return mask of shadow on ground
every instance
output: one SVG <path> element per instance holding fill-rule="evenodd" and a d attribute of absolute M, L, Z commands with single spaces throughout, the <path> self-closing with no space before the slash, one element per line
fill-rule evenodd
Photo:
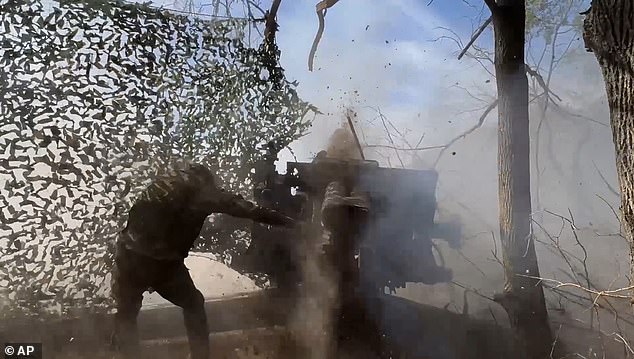
<path fill-rule="evenodd" d="M 476 359 L 519 358 L 513 353 L 511 337 L 506 330 L 490 323 L 393 296 L 387 296 L 381 299 L 384 310 L 379 322 L 389 346 L 398 349 L 401 358 L 424 359 Z M 299 353 L 293 344 L 293 334 L 285 329 L 284 324 L 294 309 L 291 299 L 280 296 L 273 291 L 264 291 L 231 299 L 207 302 L 207 310 L 212 333 L 210 337 L 215 358 L 237 359 L 256 358 L 284 359 L 309 358 L 308 353 Z M 37 341 L 36 336 L 43 344 L 46 358 L 74 359 L 83 358 L 116 358 L 107 348 L 112 321 L 110 315 L 51 323 L 36 323 L 23 321 L 12 327 L 5 322 L 0 330 L 0 339 L 7 341 Z M 154 359 L 172 359 L 187 358 L 188 350 L 180 309 L 173 307 L 164 307 L 144 311 L 139 319 L 146 357 Z M 353 338 L 340 345 L 338 358 L 373 359 L 367 340 L 363 338 Z"/>

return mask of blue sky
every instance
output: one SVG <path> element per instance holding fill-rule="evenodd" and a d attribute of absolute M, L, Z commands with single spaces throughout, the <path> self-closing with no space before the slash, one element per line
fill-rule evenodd
<path fill-rule="evenodd" d="M 422 133 L 426 134 L 423 147 L 443 144 L 477 122 L 479 116 L 495 95 L 495 81 L 479 64 L 468 58 L 457 60 L 458 51 L 469 39 L 476 28 L 490 15 L 482 0 L 433 0 L 429 6 L 429 0 L 341 0 L 327 13 L 325 30 L 315 58 L 315 72 L 309 72 L 307 66 L 309 51 L 318 26 L 315 6 L 318 0 L 283 0 L 277 17 L 280 28 L 277 38 L 281 53 L 281 61 L 288 79 L 299 81 L 299 96 L 318 107 L 325 114 L 315 119 L 310 134 L 292 146 L 294 152 L 300 160 L 306 160 L 326 145 L 327 138 L 342 122 L 344 109 L 350 106 L 360 112 L 360 118 L 366 123 L 373 121 L 378 107 L 398 128 L 411 130 L 411 140 L 416 142 Z M 184 10 L 186 0 L 155 0 L 153 5 Z M 385 143 L 385 133 L 380 129 L 374 133 L 368 125 L 369 144 Z M 493 43 L 490 28 L 478 39 L 478 44 L 489 49 Z M 233 16 L 243 16 L 243 8 L 236 6 Z M 195 0 L 195 8 L 210 1 Z M 271 0 L 262 0 L 262 8 L 268 8 Z M 447 37 L 460 37 L 460 46 Z M 213 7 L 207 6 L 200 11 L 211 12 Z M 289 152 L 283 160 L 291 159 Z"/>
<path fill-rule="evenodd" d="M 307 68 L 308 54 L 318 26 L 314 0 L 294 0 L 282 2 L 278 19 L 280 26 L 278 41 L 282 54 L 281 62 L 289 79 L 300 81 L 299 91 L 303 98 L 314 103 L 326 114 L 315 121 L 313 133 L 294 149 L 298 157 L 305 157 L 318 150 L 332 129 L 338 126 L 343 106 L 350 105 L 357 107 L 371 106 L 378 107 L 395 122 L 404 126 L 416 120 L 419 132 L 438 129 L 439 125 L 424 114 L 443 100 L 454 96 L 452 88 L 457 83 L 468 88 L 474 83 L 485 84 L 486 75 L 468 61 L 455 59 L 459 48 L 450 40 L 433 41 L 443 36 L 452 36 L 448 29 L 456 32 L 466 43 L 484 10 L 485 17 L 488 11 L 476 0 L 474 6 L 460 0 L 450 1 L 435 0 L 429 7 L 427 1 L 413 0 L 371 1 L 363 0 L 342 0 L 330 9 L 326 17 L 326 26 L 315 60 L 315 71 L 311 73 Z M 489 40 L 486 35 L 481 41 Z M 371 110 L 365 114 L 371 117 Z"/>
<path fill-rule="evenodd" d="M 345 108 L 352 107 L 359 111 L 362 122 L 372 122 L 378 107 L 398 128 L 411 130 L 411 140 L 416 142 L 422 133 L 426 134 L 424 146 L 443 144 L 477 122 L 482 110 L 495 96 L 495 80 L 476 62 L 467 58 L 457 60 L 457 55 L 474 31 L 490 14 L 482 0 L 435 0 L 428 6 L 429 0 L 341 0 L 327 13 L 325 30 L 316 55 L 314 72 L 308 72 L 308 55 L 319 24 L 314 8 L 318 0 L 282 0 L 278 15 L 279 30 L 277 38 L 281 53 L 281 63 L 288 79 L 299 81 L 299 96 L 318 107 L 325 114 L 315 119 L 310 134 L 291 146 L 299 160 L 306 160 L 325 147 L 328 137 L 341 122 Z M 372 129 L 368 128 L 371 144 L 385 143 L 385 132 L 378 128 L 373 137 Z M 479 46 L 492 48 L 492 32 L 489 27 L 478 40 Z M 173 0 L 156 0 L 155 4 L 182 8 L 182 1 L 173 5 Z M 460 37 L 460 45 L 447 37 Z M 237 7 L 234 15 L 241 16 L 243 10 Z M 264 0 L 261 7 L 268 8 L 271 2 Z M 289 151 L 281 162 L 292 159 Z M 486 126 L 496 122 L 487 121 Z M 494 120 L 495 112 L 489 116 Z"/>
<path fill-rule="evenodd" d="M 466 97 L 463 88 L 476 88 L 478 95 L 495 93 L 495 87 L 481 67 L 467 59 L 457 60 L 458 47 L 453 41 L 439 38 L 452 35 L 450 31 L 455 32 L 465 43 L 488 12 L 480 0 L 435 0 L 427 7 L 428 0 L 341 0 L 327 13 L 325 30 L 315 58 L 315 72 L 309 72 L 307 64 L 310 48 L 318 27 L 315 5 L 319 0 L 283 0 L 278 15 L 279 31 L 277 38 L 281 53 L 281 63 L 289 80 L 298 80 L 300 97 L 318 107 L 325 114 L 315 119 L 310 134 L 291 146 L 298 159 L 306 160 L 325 147 L 328 136 L 341 124 L 345 107 L 355 107 L 364 123 L 372 120 L 378 108 L 399 128 L 411 129 L 413 141 L 417 140 L 423 132 L 428 135 L 423 145 L 442 144 L 474 122 L 474 114 L 465 112 L 483 105 Z M 153 6 L 185 10 L 187 0 L 153 0 Z M 199 7 L 211 1 L 194 0 L 193 10 L 211 14 L 212 6 Z M 368 143 L 384 142 L 380 134 L 373 137 L 371 129 L 367 129 Z M 244 11 L 240 5 L 231 10 L 234 16 L 245 16 Z M 262 0 L 262 8 L 268 8 L 271 0 Z M 293 158 L 288 151 L 280 163 Z M 485 33 L 480 42 L 490 42 Z M 447 121 L 453 123 L 448 130 Z"/>

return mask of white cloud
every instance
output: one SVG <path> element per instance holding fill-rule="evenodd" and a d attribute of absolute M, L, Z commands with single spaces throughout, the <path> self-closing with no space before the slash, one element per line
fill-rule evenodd
<path fill-rule="evenodd" d="M 315 58 L 315 72 L 309 72 L 307 66 L 310 48 L 318 27 L 318 23 L 313 0 L 299 0 L 290 5 L 283 4 L 279 15 L 280 31 L 277 36 L 282 55 L 281 61 L 288 78 L 300 81 L 299 92 L 302 97 L 318 106 L 327 115 L 317 119 L 310 135 L 293 146 L 298 158 L 303 159 L 322 148 L 328 135 L 339 124 L 342 106 L 350 104 L 380 107 L 384 113 L 396 123 L 417 119 L 421 122 L 418 114 L 433 106 L 439 90 L 449 88 L 456 80 L 443 74 L 455 72 L 467 64 L 451 59 L 451 51 L 457 50 L 451 42 L 430 42 L 444 32 L 439 27 L 451 28 L 450 24 L 430 8 L 411 0 L 398 0 L 386 2 L 371 2 L 360 0 L 348 0 L 337 3 L 327 14 L 325 30 Z M 460 73 L 463 79 L 479 77 L 478 71 Z"/>
<path fill-rule="evenodd" d="M 422 29 L 424 33 L 433 33 L 437 32 L 439 27 L 451 28 L 451 24 L 431 8 L 425 5 L 426 2 L 411 0 L 393 0 L 392 2 L 400 11 L 402 15 Z"/>

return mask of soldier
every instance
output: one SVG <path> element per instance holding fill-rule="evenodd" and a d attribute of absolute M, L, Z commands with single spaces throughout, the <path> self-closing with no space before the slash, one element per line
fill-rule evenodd
<path fill-rule="evenodd" d="M 294 220 L 275 211 L 257 206 L 238 195 L 231 194 L 218 187 L 214 173 L 203 166 L 193 164 L 161 177 L 148 186 L 131 208 L 127 225 L 118 238 L 112 285 L 112 292 L 116 305 L 114 340 L 123 354 L 131 358 L 139 358 L 139 341 L 136 322 L 142 303 L 143 293 L 150 288 L 172 303 L 182 308 L 192 359 L 209 359 L 208 329 L 203 296 L 194 284 L 184 262 L 206 219 L 211 213 L 223 213 L 272 225 L 295 226 Z"/>

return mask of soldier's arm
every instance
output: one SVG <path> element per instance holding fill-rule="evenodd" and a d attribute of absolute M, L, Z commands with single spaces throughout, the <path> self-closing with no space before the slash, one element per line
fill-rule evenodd
<path fill-rule="evenodd" d="M 295 222 L 293 219 L 274 210 L 259 206 L 249 201 L 245 200 L 242 196 L 229 193 L 223 191 L 221 197 L 220 195 L 222 213 L 225 213 L 235 217 L 246 218 L 262 223 L 274 225 L 292 226 Z"/>
<path fill-rule="evenodd" d="M 220 189 L 214 190 L 201 191 L 195 199 L 197 206 L 204 208 L 210 213 L 224 213 L 235 217 L 251 219 L 257 222 L 273 225 L 278 225 L 291 226 L 296 223 L 293 219 L 274 210 L 258 206 L 252 202 L 246 200 L 241 196 Z"/>

